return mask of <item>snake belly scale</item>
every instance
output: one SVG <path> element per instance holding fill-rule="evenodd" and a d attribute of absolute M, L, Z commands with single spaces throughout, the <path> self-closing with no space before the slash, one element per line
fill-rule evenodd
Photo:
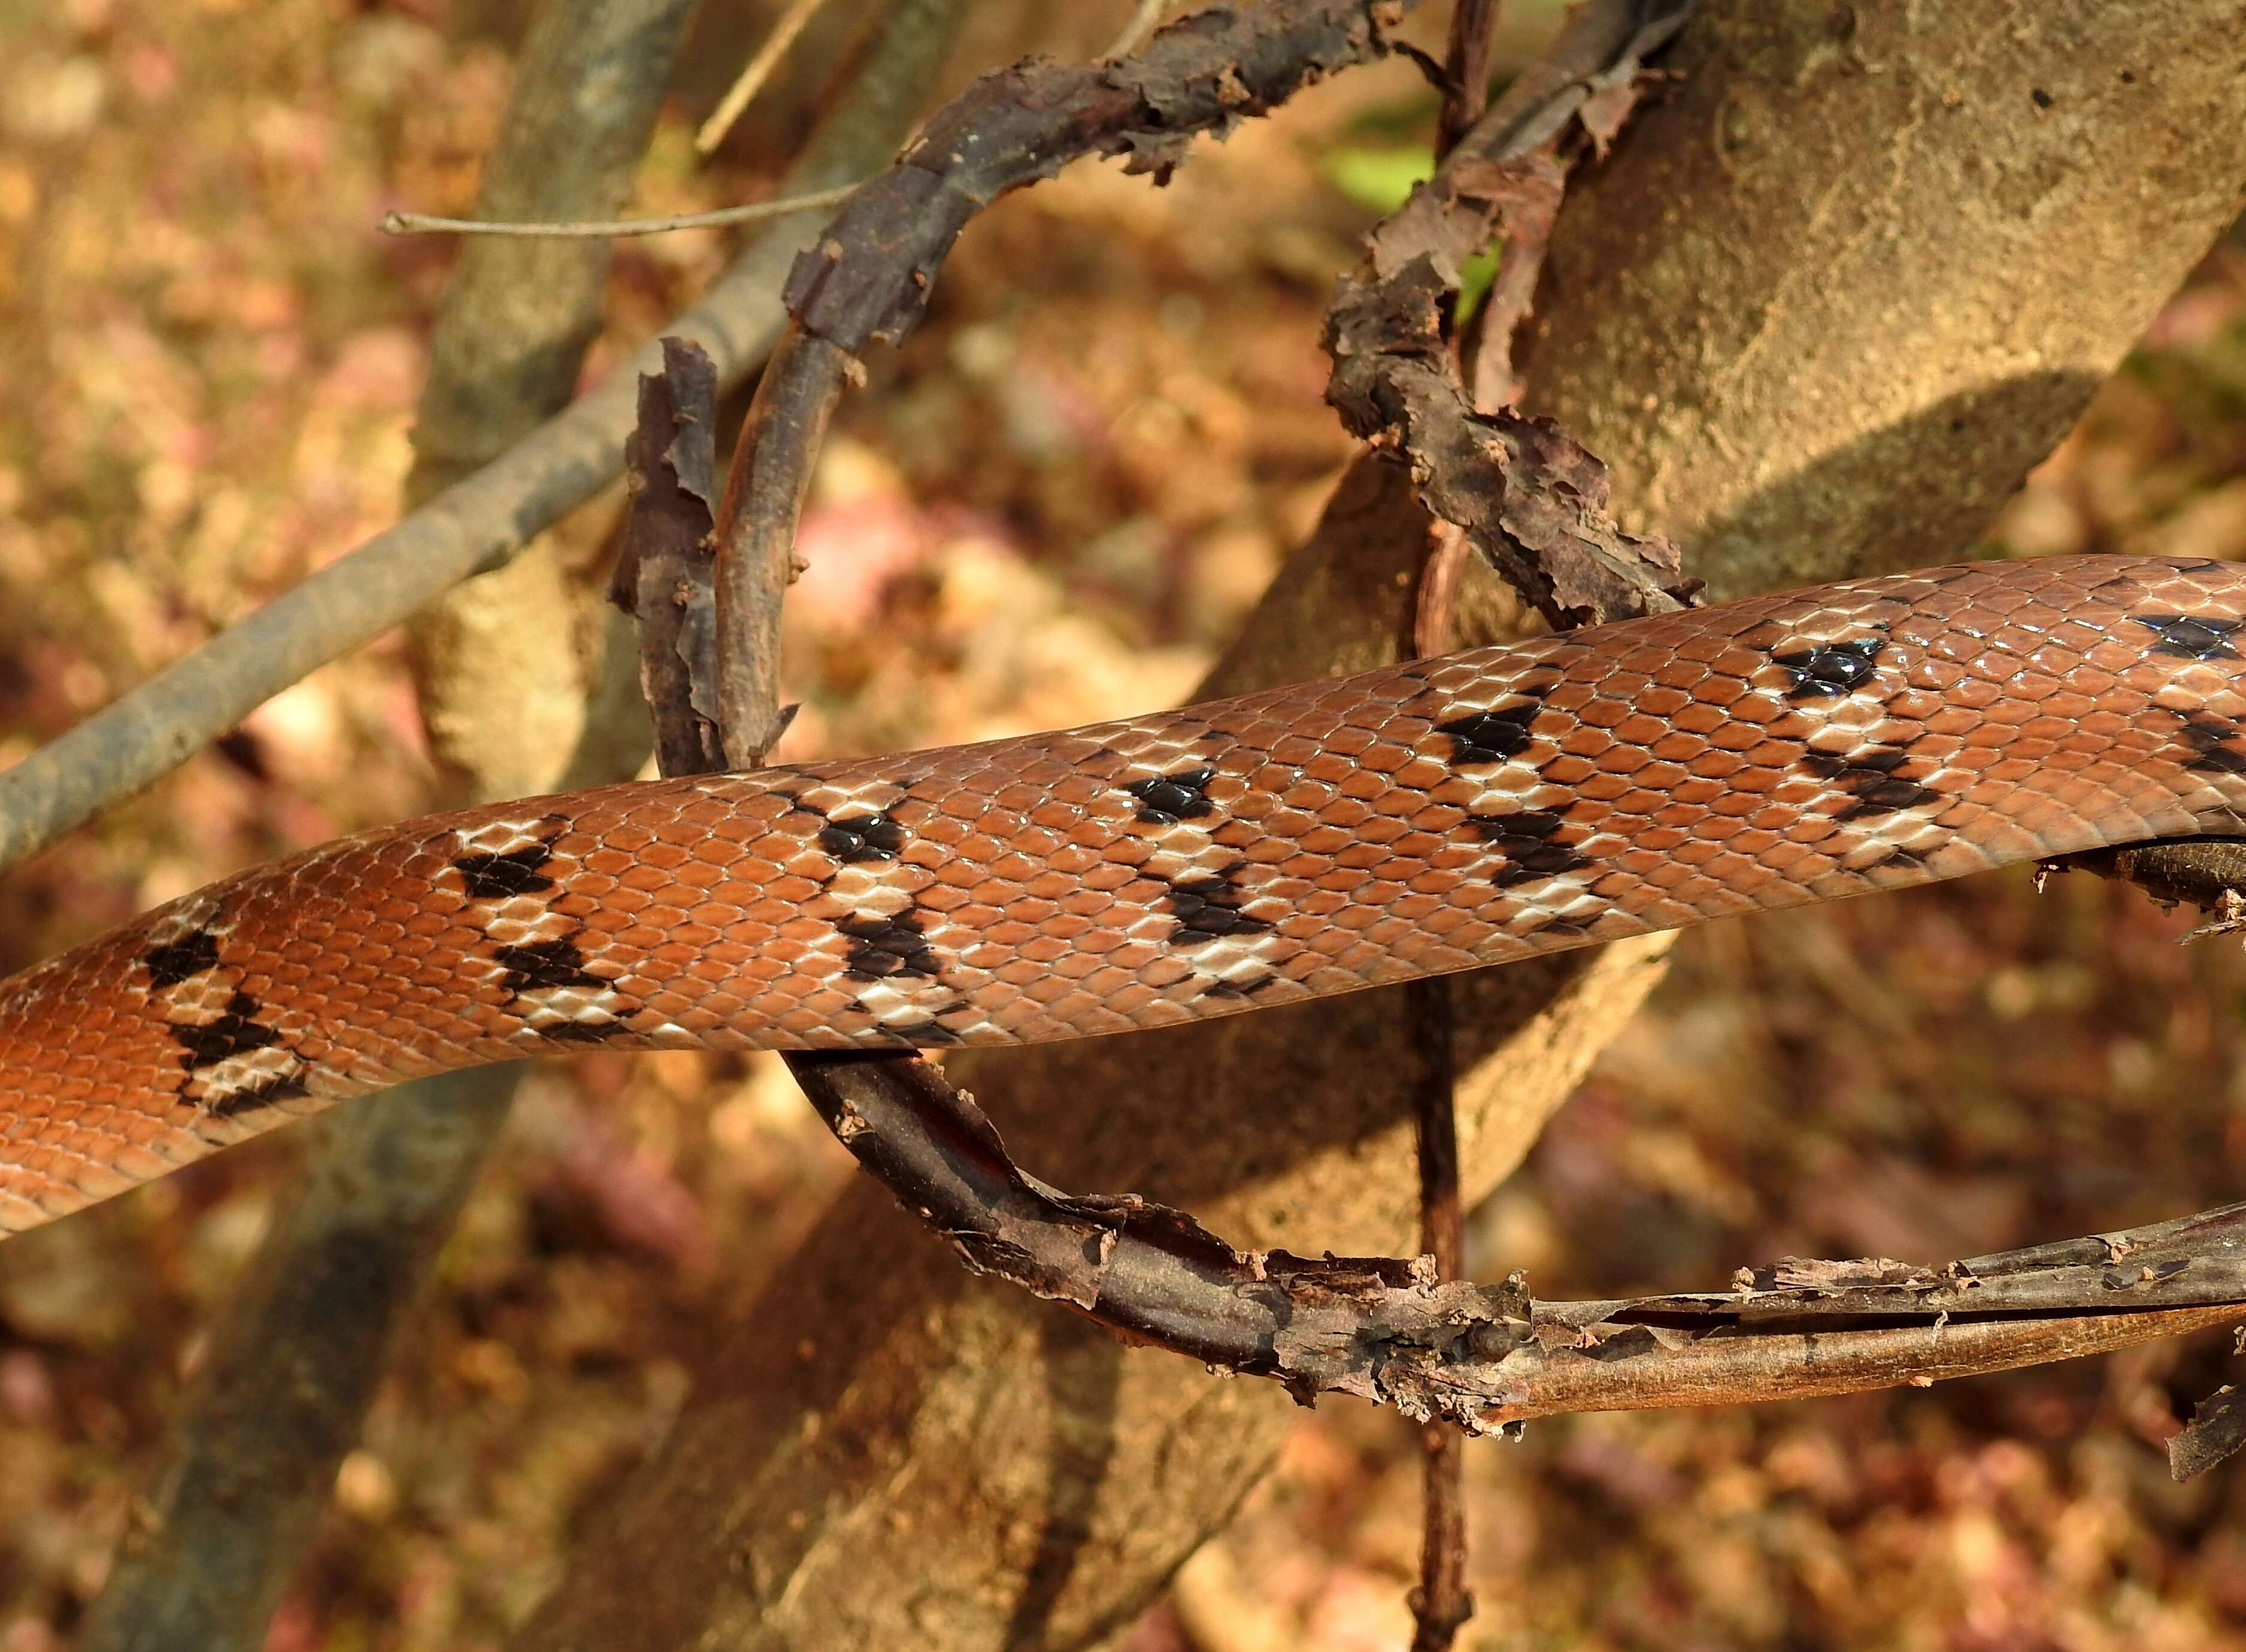
<path fill-rule="evenodd" d="M 0 1232 L 32 1227 L 297 1115 L 398 1080 L 505 1058 L 585 1048 L 889 1048 L 1020 1043 L 1147 1029 L 1765 909 L 1891 888 L 2115 843 L 2236 832 L 2246 825 L 2246 569 L 2210 561 L 2085 557 L 1942 568 L 1661 616 L 1063 732 L 907 755 L 604 788 L 419 819 L 332 843 L 215 884 L 0 983 Z"/>

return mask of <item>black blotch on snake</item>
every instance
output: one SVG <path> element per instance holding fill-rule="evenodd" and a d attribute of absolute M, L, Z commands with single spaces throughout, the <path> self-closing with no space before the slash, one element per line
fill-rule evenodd
<path fill-rule="evenodd" d="M 512 997 L 530 990 L 571 987 L 609 987 L 613 983 L 586 970 L 584 955 L 573 939 L 500 946 L 493 955 L 507 972 L 501 983 Z"/>
<path fill-rule="evenodd" d="M 1811 750 L 1800 759 L 1802 766 L 1819 778 L 1830 780 L 1855 799 L 1835 817 L 1845 821 L 1882 815 L 1939 801 L 1942 795 L 1899 772 L 1910 758 L 1907 748 L 1885 746 L 1866 753 L 1845 756 Z"/>
<path fill-rule="evenodd" d="M 962 1042 L 962 1036 L 936 1018 L 937 1015 L 954 1012 L 969 1008 L 964 1000 L 956 1000 L 936 1013 L 909 1022 L 880 1023 L 875 1030 L 881 1035 L 909 1047 L 922 1048 L 936 1044 L 955 1044 Z"/>
<path fill-rule="evenodd" d="M 1498 849 L 1504 862 L 1491 876 L 1491 883 L 1503 888 L 1578 869 L 1589 862 L 1574 848 L 1555 840 L 1566 822 L 1562 814 L 1543 810 L 1524 810 L 1503 815 L 1468 814 L 1467 822 L 1482 840 Z"/>
<path fill-rule="evenodd" d="M 620 1019 L 596 1023 L 573 1020 L 535 1024 L 530 1029 L 537 1037 L 554 1043 L 587 1044 L 599 1044 L 613 1037 L 627 1032 L 630 1029 Z"/>
<path fill-rule="evenodd" d="M 1528 747 L 1531 741 L 1530 726 L 1542 708 L 1540 695 L 1548 691 L 1549 685 L 1523 690 L 1525 697 L 1511 704 L 1487 710 L 1477 711 L 1436 724 L 1436 731 L 1449 737 L 1454 744 L 1449 758 L 1453 766 L 1495 763 L 1512 758 Z"/>
<path fill-rule="evenodd" d="M 2161 655 L 2202 661 L 2240 658 L 2229 639 L 2241 629 L 2242 622 L 2217 620 L 2177 615 L 2138 615 L 2135 622 L 2153 631 L 2157 639 L 2151 651 Z"/>
<path fill-rule="evenodd" d="M 178 985 L 197 974 L 215 968 L 218 962 L 218 939 L 206 930 L 198 930 L 177 941 L 153 947 L 141 960 L 150 972 L 152 989 L 161 989 Z"/>
<path fill-rule="evenodd" d="M 1173 825 L 1185 819 L 1203 818 L 1215 812 L 1206 789 L 1217 772 L 1215 768 L 1203 766 L 1132 782 L 1118 788 L 1133 797 L 1140 805 L 1135 819 L 1143 825 Z"/>
<path fill-rule="evenodd" d="M 301 1077 L 294 1075 L 273 1075 L 242 1086 L 207 1104 L 207 1112 L 221 1118 L 233 1118 L 283 1100 L 303 1097 L 310 1092 Z"/>
<path fill-rule="evenodd" d="M 1233 882 L 1245 863 L 1236 863 L 1213 875 L 1180 880 L 1168 883 L 1168 907 L 1178 925 L 1167 939 L 1171 946 L 1200 946 L 1225 937 L 1267 932 L 1273 925 L 1242 910 L 1241 894 Z"/>
<path fill-rule="evenodd" d="M 202 1024 L 167 1023 L 167 1031 L 183 1048 L 183 1066 L 191 1072 L 221 1063 L 237 1056 L 273 1045 L 280 1041 L 280 1031 L 255 1019 L 262 1006 L 248 994 L 238 990 L 232 994 L 224 1010 L 215 1019 Z"/>
<path fill-rule="evenodd" d="M 1924 869 L 1929 864 L 1931 851 L 1906 846 L 1893 846 L 1878 860 L 1870 863 L 1864 869 L 1869 871 L 1898 865 Z"/>
<path fill-rule="evenodd" d="M 450 864 L 461 874 L 469 899 L 479 901 L 505 900 L 514 895 L 543 892 L 554 888 L 554 880 L 543 875 L 541 868 L 554 858 L 550 842 L 541 841 L 502 853 L 473 853 L 456 859 Z"/>
<path fill-rule="evenodd" d="M 2177 713 L 2181 724 L 2180 732 L 2195 754 L 2184 765 L 2189 771 L 2236 775 L 2246 772 L 2246 756 L 2227 744 L 2243 733 L 2236 722 L 2209 714 Z"/>
<path fill-rule="evenodd" d="M 943 966 L 925 939 L 922 923 L 913 913 L 908 911 L 894 918 L 847 916 L 836 927 L 852 942 L 845 960 L 845 974 L 854 979 L 872 982 L 902 975 L 932 978 L 939 976 Z"/>
<path fill-rule="evenodd" d="M 847 863 L 894 860 L 903 846 L 903 828 L 884 810 L 849 816 L 830 818 L 816 836 L 820 847 L 838 860 Z"/>
<path fill-rule="evenodd" d="M 1874 677 L 1874 663 L 1888 643 L 1884 637 L 1817 644 L 1806 649 L 1772 653 L 1772 660 L 1787 673 L 1789 682 L 1787 696 L 1789 699 L 1838 697 L 1853 691 Z"/>

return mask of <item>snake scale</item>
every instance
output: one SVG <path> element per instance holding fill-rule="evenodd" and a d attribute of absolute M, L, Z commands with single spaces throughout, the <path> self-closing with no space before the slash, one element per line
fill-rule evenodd
<path fill-rule="evenodd" d="M 2114 844 L 2246 827 L 2246 568 L 2217 561 L 2090 557 L 1946 568 L 1659 616 L 1051 734 L 905 755 L 624 785 L 436 815 L 340 840 L 222 880 L 0 983 L 0 1232 L 31 1227 L 305 1112 L 402 1079 L 516 1057 L 587 1048 L 899 1048 L 1023 1043 L 1160 1027 L 1746 913 L 1895 887 Z"/>

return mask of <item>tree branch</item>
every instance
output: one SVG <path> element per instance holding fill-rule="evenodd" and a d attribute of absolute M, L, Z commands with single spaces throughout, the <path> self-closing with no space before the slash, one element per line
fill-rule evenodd
<path fill-rule="evenodd" d="M 1448 325 L 1464 261 L 1488 243 L 1520 190 L 1509 166 L 1550 140 L 1583 106 L 1599 83 L 1627 84 L 1648 54 L 1669 42 L 1690 10 L 1690 0 L 1596 0 L 1573 12 L 1540 73 L 1521 79 L 1466 133 L 1432 179 L 1369 240 L 1358 269 L 1341 282 L 1330 310 L 1326 346 L 1334 365 L 1328 398 L 1356 435 L 1405 459 L 1431 512 L 1458 527 L 1555 629 L 1676 609 L 1691 599 L 1698 584 L 1682 578 L 1674 546 L 1624 534 L 1605 510 L 1610 490 L 1604 466 L 1555 425 L 1505 411 L 1477 411 L 1449 345 Z"/>
<path fill-rule="evenodd" d="M 0 868 L 28 856 L 116 800 L 148 785 L 232 726 L 257 704 L 330 659 L 364 644 L 459 581 L 506 563 L 531 536 L 615 479 L 636 410 L 637 376 L 660 369 L 660 350 L 650 343 L 601 384 L 499 459 L 285 593 L 0 776 Z M 914 118 L 926 84 L 918 65 L 948 47 L 963 0 L 905 0 L 864 69 L 825 116 L 781 186 L 789 193 L 827 187 L 858 179 L 887 160 Z M 775 225 L 738 255 L 701 301 L 664 330 L 707 350 L 725 385 L 738 381 L 760 357 L 784 318 L 776 294 L 781 273 L 824 220 L 816 213 Z"/>
<path fill-rule="evenodd" d="M 1117 1626 L 1231 1509 L 1269 1461 L 1290 1417 L 1266 1384 L 1211 1384 L 1184 1362 L 1120 1357 L 1106 1336 L 1010 1295 L 962 1288 L 957 1268 L 871 1186 L 851 1189 L 707 1367 L 663 1458 L 619 1493 L 590 1545 L 519 1644 L 671 1649 L 715 1638 L 745 1646 L 896 1639 L 945 1648 L 1075 1645 Z M 1276 1012 L 1160 1035 L 947 1061 L 1034 1161 L 1084 1185 L 1153 1186 L 1249 1244 L 1374 1248 L 1409 1243 L 1404 1047 L 1393 995 L 1367 994 L 1302 1015 Z M 1511 1166 L 1589 1058 L 1657 974 L 1657 942 L 1460 981 L 1463 1193 L 1477 1199 Z M 1354 466 L 1314 543 L 1283 574 L 1205 693 L 1217 694 L 1370 666 L 1395 657 L 1426 527 L 1394 465 Z M 1555 261 L 1603 214 L 1637 227 L 1723 222 L 1732 209 L 1731 173 L 1704 148 L 1727 130 L 1710 109 L 1739 83 L 1725 65 L 1761 52 L 1773 21 L 1753 5 L 1701 19 L 1699 68 L 1594 178 L 1601 214 L 1570 209 L 1554 236 Z M 1569 289 L 1574 355 L 1547 345 L 1536 364 L 1605 411 L 1601 452 L 1640 465 L 1651 433 L 1633 372 L 1650 316 L 1672 319 L 1661 346 L 1695 347 L 1673 294 L 1719 307 L 1734 297 L 1704 284 L 1618 303 L 1626 263 L 1579 272 Z M 1935 317 L 1887 310 L 1891 337 L 1848 371 L 1736 398 L 1719 383 L 1685 409 L 1713 443 L 1764 425 L 1805 393 L 1837 396 L 1810 452 L 1787 431 L 1787 477 L 1875 434 L 1874 393 L 1934 364 L 1956 377 L 1970 361 L 1918 350 Z M 1727 238 L 1738 288 L 1846 314 L 1895 289 L 1870 275 L 1835 285 L 1834 249 L 1799 234 Z M 1951 499 L 2010 484 L 2023 462 L 1927 424 L 1895 432 L 1892 463 L 1928 471 L 1915 485 Z M 1899 232 L 1968 271 L 2019 262 L 1977 207 L 1993 178 L 1927 202 Z M 1892 159 L 1830 146 L 1791 185 L 1812 201 L 1875 197 Z M 2114 274 L 2132 296 L 2101 309 L 2101 334 L 2117 351 L 2167 288 L 2136 267 Z M 2204 79 L 2165 79 L 2133 118 L 2220 122 Z M 1815 75 L 1769 93 L 1757 132 L 1829 121 Z M 2117 166 L 2077 129 L 2045 128 L 2019 167 Z M 1931 119 L 1910 128 L 1921 149 L 1958 174 L 1985 134 Z M 1981 23 L 1960 12 L 1909 52 L 1965 61 Z M 1659 486 L 1622 491 L 1670 533 L 1696 528 Z M 2087 223 L 2085 239 L 2037 249 L 2072 272 L 2104 264 Z M 2155 58 L 2188 54 L 2209 21 L 2166 18 Z M 2072 300 L 2038 290 L 2014 314 L 2032 331 Z M 1867 52 L 1895 50 L 1886 15 L 1860 9 Z M 2036 56 L 2038 84 L 2066 84 L 2072 58 Z M 632 1584 L 660 1567 L 668 1587 L 652 1609 Z M 894 1533 L 915 1534 L 911 1574 L 896 1575 Z M 1836 534 L 1825 550 L 1835 575 L 1859 540 Z M 2115 10 L 2069 12 L 2093 31 L 2123 25 Z M 1874 497 L 1864 520 L 1907 543 Z M 2194 203 L 2209 238 L 2225 220 Z"/>
<path fill-rule="evenodd" d="M 1112 1329 L 1239 1375 L 1272 1377 L 1300 1400 L 1334 1391 L 1393 1404 L 1410 1417 L 1447 1421 L 1476 1432 L 1555 1412 L 1760 1401 L 1930 1382 L 2119 1348 L 2246 1316 L 2246 1204 L 2129 1230 L 1923 1268 L 1882 1261 L 1781 1261 L 1731 1291 L 1589 1303 L 1534 1302 L 1518 1275 L 1500 1287 L 1442 1281 L 1430 1259 L 1306 1257 L 1235 1249 L 1183 1214 L 1134 1197 L 1071 1198 L 1018 1170 L 983 1112 L 918 1057 L 809 1057 L 796 1064 L 813 1105 L 859 1161 L 914 1206 L 971 1268 L 1073 1307 Z"/>
<path fill-rule="evenodd" d="M 385 234 L 401 235 L 446 234 L 466 236 L 538 240 L 615 238 L 669 233 L 682 229 L 718 228 L 763 221 L 810 209 L 840 205 L 855 188 L 857 180 L 832 188 L 786 195 L 725 208 L 653 217 L 602 220 L 457 219 L 395 211 L 385 214 L 380 225 Z"/>
<path fill-rule="evenodd" d="M 421 1299 L 431 1268 L 507 1117 L 520 1065 L 442 1076 L 398 1089 L 380 1106 L 349 1110 L 310 1123 L 306 1164 L 212 1333 L 200 1377 L 171 1421 L 170 1459 L 94 1606 L 80 1643 L 91 1652 L 137 1647 L 257 1646 L 331 1499 L 338 1465 L 357 1438 L 398 1335 Z M 480 194 L 487 210 L 578 214 L 614 209 L 651 136 L 691 0 L 548 0 L 527 36 Z M 437 328 L 410 490 L 425 495 L 531 430 L 568 402 L 584 352 L 597 330 L 609 262 L 605 248 L 568 247 L 472 250 L 454 274 Z M 422 679 L 425 719 L 439 726 L 473 717 L 506 722 L 545 684 L 507 676 L 466 690 L 474 705 L 447 705 L 459 674 Z M 568 656 L 567 605 L 528 602 L 518 588 L 507 619 L 548 655 Z M 467 776 L 469 792 L 510 796 L 520 758 Z M 546 742 L 549 779 L 559 779 L 569 743 Z"/>

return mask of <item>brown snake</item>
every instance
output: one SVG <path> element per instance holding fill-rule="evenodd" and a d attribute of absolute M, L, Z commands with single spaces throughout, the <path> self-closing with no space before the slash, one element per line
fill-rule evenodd
<path fill-rule="evenodd" d="M 296 1116 L 402 1078 L 568 1048 L 880 1048 L 1028 1042 L 1150 1028 L 1769 908 L 1895 887 L 2116 843 L 2236 832 L 2246 823 L 2246 568 L 2215 561 L 2080 558 L 1934 569 L 1619 624 L 1050 735 L 864 760 L 613 787 L 419 819 L 330 844 L 217 883 L 0 983 L 0 1232 L 32 1227 Z"/>

